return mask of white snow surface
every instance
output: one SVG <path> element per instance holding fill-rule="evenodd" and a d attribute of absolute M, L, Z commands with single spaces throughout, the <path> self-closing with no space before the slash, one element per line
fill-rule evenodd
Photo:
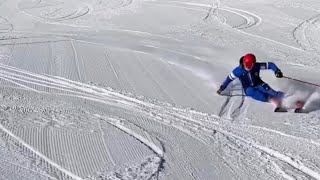
<path fill-rule="evenodd" d="M 218 96 L 216 91 L 231 71 L 238 65 L 240 57 L 247 53 L 254 53 L 259 61 L 272 61 L 281 69 L 285 76 L 320 85 L 320 1 L 314 0 L 118 0 L 0 0 L 0 179 L 18 180 L 31 179 L 107 179 L 208 180 L 269 180 L 276 179 L 299 180 L 320 179 L 320 87 L 274 76 L 272 71 L 261 72 L 262 79 L 275 89 L 286 92 L 285 105 L 292 108 L 295 101 L 304 99 L 307 114 L 295 114 L 291 108 L 288 113 L 273 113 L 272 104 L 259 102 L 244 96 L 239 81 L 234 81 L 224 93 L 229 96 Z"/>

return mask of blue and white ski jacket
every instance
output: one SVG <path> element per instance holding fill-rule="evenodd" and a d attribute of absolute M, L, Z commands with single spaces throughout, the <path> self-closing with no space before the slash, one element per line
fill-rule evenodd
<path fill-rule="evenodd" d="M 270 69 L 274 71 L 275 72 L 279 70 L 279 69 L 274 63 L 270 62 L 263 62 L 261 63 L 257 62 L 250 71 L 245 70 L 243 66 L 241 65 L 235 68 L 222 84 L 222 90 L 224 90 L 229 84 L 231 82 L 237 78 L 239 78 L 240 81 L 243 87 L 243 89 L 245 89 L 249 87 L 254 87 L 264 83 L 261 79 L 260 76 L 260 70 Z"/>

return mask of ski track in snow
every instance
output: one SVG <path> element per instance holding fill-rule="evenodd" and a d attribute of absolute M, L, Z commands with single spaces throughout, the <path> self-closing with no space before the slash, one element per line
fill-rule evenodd
<path fill-rule="evenodd" d="M 13 25 L 10 23 L 9 22 L 6 18 L 0 16 L 0 33 L 6 33 L 10 32 L 14 30 Z"/>
<path fill-rule="evenodd" d="M 193 2 L 189 2 L 169 1 L 152 1 L 154 0 L 148 1 L 145 0 L 142 2 L 154 5 L 167 6 L 183 8 L 198 11 L 208 12 L 204 9 L 205 10 L 194 8 L 189 8 L 185 6 L 189 6 L 203 8 L 210 8 L 208 13 L 206 17 L 203 19 L 205 20 L 209 17 L 215 12 L 212 11 L 216 11 L 219 10 L 223 11 L 237 15 L 241 18 L 243 18 L 244 22 L 240 24 L 234 25 L 235 24 L 230 24 L 233 28 L 238 29 L 244 29 L 259 25 L 261 23 L 262 19 L 258 16 L 254 14 L 247 11 L 229 7 L 222 7 L 218 4 L 220 4 L 219 2 L 216 6 L 214 2 L 213 5 L 197 3 Z M 226 23 L 226 19 L 229 19 L 222 16 L 220 17 L 219 15 L 219 18 L 221 18 L 225 19 L 225 23 Z M 161 4 L 161 3 L 165 3 L 166 4 Z"/>
<path fill-rule="evenodd" d="M 50 4 L 51 2 L 39 1 L 31 7 L 25 6 L 25 4 L 30 4 L 32 5 L 32 1 L 28 0 L 22 0 L 18 6 L 21 12 L 30 17 L 40 22 L 46 23 L 47 24 L 58 25 L 62 25 L 81 28 L 90 27 L 90 26 L 81 25 L 77 25 L 68 23 L 64 23 L 64 21 L 66 21 L 78 19 L 90 13 L 91 9 L 92 10 L 90 6 L 80 1 L 82 3 L 77 3 L 77 7 L 71 7 L 67 5 L 63 2 Z M 50 8 L 55 8 L 54 10 L 50 12 Z M 49 4 L 41 5 L 43 3 L 49 3 Z M 42 15 L 45 14 L 45 16 Z"/>
<path fill-rule="evenodd" d="M 122 125 L 121 124 L 119 120 L 111 118 L 106 118 L 110 121 L 107 122 L 109 123 L 125 132 L 130 135 L 134 137 L 140 141 L 151 149 L 158 155 L 161 157 L 162 157 L 164 153 L 163 150 L 158 147 L 152 142 L 136 133 Z M 95 116 L 99 118 L 105 119 L 105 118 L 96 114 Z"/>
<path fill-rule="evenodd" d="M 318 22 L 320 16 L 319 14 L 305 21 L 300 24 L 293 30 L 292 34 L 296 41 L 300 46 L 300 47 L 306 51 L 315 51 L 319 56 L 320 54 L 320 49 L 319 51 L 320 45 L 318 39 L 314 38 L 316 36 L 311 36 L 309 35 L 310 31 L 312 28 L 315 29 L 316 32 L 314 32 L 310 35 L 317 34 L 317 32 L 319 32 L 320 27 L 315 24 Z"/>
<path fill-rule="evenodd" d="M 46 85 L 46 81 L 52 78 L 48 77 L 40 75 L 40 76 L 32 73 L 28 73 L 24 71 L 20 71 L 14 68 L 10 68 L 10 70 L 14 70 L 18 73 L 27 73 L 24 75 L 32 76 L 36 82 L 35 84 L 38 86 L 43 86 L 47 88 L 51 88 L 69 92 L 68 86 L 62 85 L 66 83 L 69 84 L 69 82 L 65 82 L 63 83 L 63 80 L 58 79 L 55 83 L 51 83 L 50 87 Z M 160 149 L 155 145 L 144 138 L 138 134 L 134 133 L 132 130 L 125 127 L 120 124 L 109 122 L 110 123 L 128 134 L 134 137 L 146 145 L 161 157 L 163 154 L 162 150 Z M 73 174 L 63 169 L 53 162 L 43 155 L 41 153 L 37 152 L 24 142 L 16 136 L 14 135 L 8 130 L 3 127 L 3 130 L 11 136 L 18 140 L 21 143 L 25 146 L 30 149 L 37 154 L 42 158 L 47 161 L 51 164 L 56 167 L 64 173 L 74 178 L 80 178 Z M 91 99 L 100 102 L 107 103 L 106 99 L 105 98 L 94 95 L 90 97 L 92 95 L 86 95 L 86 93 L 82 93 L 82 95 L 76 97 Z M 35 82 L 29 81 L 33 78 L 25 78 L 28 80 L 23 80 L 23 76 L 22 76 L 17 75 L 22 79 L 20 79 L 23 83 L 27 83 L 30 85 L 29 86 Z M 18 85 L 29 90 L 30 89 L 25 87 L 27 86 L 22 85 L 20 81 L 20 83 L 15 83 Z M 132 104 L 121 100 L 118 101 L 128 105 Z M 78 93 L 75 91 L 71 91 L 71 96 L 75 96 L 73 95 Z M 80 90 L 80 91 L 85 90 L 79 86 Z M 18 78 L 12 78 L 16 80 L 17 81 L 19 81 Z M 71 88 L 77 86 L 76 83 L 75 86 L 70 86 Z M 39 84 L 39 79 L 42 79 Z M 42 93 L 49 93 L 46 91 Z M 60 82 L 62 82 L 62 83 L 59 87 Z M 117 99 L 116 101 L 113 103 L 117 103 Z M 160 165 L 158 166 L 161 166 L 161 162 Z M 43 83 L 45 84 L 40 84 Z"/>
<path fill-rule="evenodd" d="M 88 6 L 83 3 L 84 4 L 80 4 L 79 3 L 80 7 L 75 7 L 77 8 L 70 11 L 68 8 L 67 3 L 62 3 L 64 2 L 59 3 L 47 4 L 44 3 L 48 3 L 50 2 L 43 1 L 39 1 L 31 7 L 25 7 L 22 5 L 27 4 L 32 4 L 32 1 L 27 0 L 23 0 L 20 4 L 19 7 L 22 12 L 28 14 L 29 16 L 42 18 L 43 19 L 47 21 L 52 21 L 56 22 L 68 20 L 76 19 L 81 17 L 84 16 L 90 12 L 90 10 L 89 6 Z M 38 15 L 33 15 L 32 9 L 33 10 L 37 9 L 37 11 L 48 8 L 49 7 L 50 8 L 54 7 L 55 8 L 53 11 L 46 13 L 46 16 Z"/>
<path fill-rule="evenodd" d="M 217 6 L 216 9 L 217 9 L 237 15 L 245 20 L 244 21 L 244 22 L 240 24 L 234 25 L 235 24 L 230 24 L 233 28 L 246 35 L 250 36 L 274 43 L 299 51 L 304 51 L 304 49 L 298 48 L 291 45 L 286 44 L 279 41 L 268 38 L 244 31 L 245 29 L 255 27 L 253 26 L 258 26 L 263 20 L 262 18 L 250 12 L 243 10 L 234 8 Z M 212 8 L 212 5 L 207 4 L 195 3 L 184 2 L 170 1 L 162 1 L 160 2 L 164 2 L 169 3 L 169 4 L 168 5 L 164 4 L 158 4 L 159 1 L 142 1 L 149 4 L 164 6 L 172 6 L 174 5 L 170 5 L 170 3 L 183 4 L 184 5 L 189 5 L 193 6 L 200 7 Z M 197 9 L 192 8 L 191 10 L 202 11 L 206 12 L 205 10 Z M 224 17 L 222 18 L 225 19 L 222 23 L 227 23 L 228 18 Z M 175 4 L 174 7 L 186 8 L 187 7 L 176 5 Z M 210 9 L 208 14 L 211 14 Z"/>
<path fill-rule="evenodd" d="M 58 164 L 49 159 L 41 153 L 39 152 L 35 149 L 26 143 L 20 138 L 15 135 L 10 131 L 0 124 L 0 129 L 7 134 L 16 140 L 23 146 L 24 146 L 43 159 L 62 172 L 75 179 L 79 180 L 83 179 L 82 178 L 74 174 L 66 169 L 62 167 Z"/>

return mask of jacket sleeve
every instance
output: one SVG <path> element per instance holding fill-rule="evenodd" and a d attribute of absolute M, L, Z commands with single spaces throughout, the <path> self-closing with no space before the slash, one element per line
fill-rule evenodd
<path fill-rule="evenodd" d="M 279 70 L 281 70 L 272 62 L 264 62 L 262 63 L 258 63 L 261 70 L 270 69 L 274 71 L 275 72 Z"/>
<path fill-rule="evenodd" d="M 238 68 L 235 68 L 227 77 L 226 79 L 221 86 L 222 90 L 226 89 L 229 84 L 234 80 L 239 77 L 239 72 Z"/>

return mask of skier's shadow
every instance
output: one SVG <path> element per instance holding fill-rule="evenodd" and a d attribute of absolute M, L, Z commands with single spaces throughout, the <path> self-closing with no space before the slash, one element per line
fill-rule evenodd
<path fill-rule="evenodd" d="M 226 99 L 221 108 L 219 114 L 220 117 L 224 115 L 227 111 L 229 111 L 228 118 L 234 119 L 241 115 L 241 109 L 244 103 L 246 95 L 244 93 L 242 87 L 239 83 L 232 83 L 230 87 L 228 88 L 227 89 L 225 93 L 219 95 L 224 96 L 226 96 Z M 241 97 L 240 101 L 239 101 L 235 104 L 233 104 L 237 101 L 232 101 L 232 103 L 230 105 L 231 98 L 236 96 Z"/>

